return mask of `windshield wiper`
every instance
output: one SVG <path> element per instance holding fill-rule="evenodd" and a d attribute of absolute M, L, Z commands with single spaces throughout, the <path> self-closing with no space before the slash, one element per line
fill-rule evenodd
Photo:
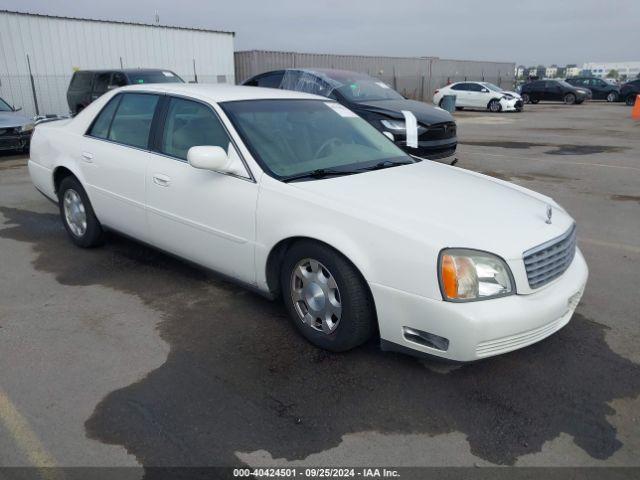
<path fill-rule="evenodd" d="M 281 178 L 281 181 L 285 182 L 289 182 L 295 180 L 301 179 L 310 178 L 318 179 L 330 176 L 336 176 L 349 175 L 363 172 L 360 170 L 348 170 L 326 169 L 322 168 L 307 172 L 293 175 Z"/>
<path fill-rule="evenodd" d="M 401 165 L 405 165 L 415 163 L 418 161 L 408 161 L 404 160 L 402 161 L 384 160 L 372 166 L 361 169 L 367 171 L 378 170 L 386 168 L 389 168 Z"/>

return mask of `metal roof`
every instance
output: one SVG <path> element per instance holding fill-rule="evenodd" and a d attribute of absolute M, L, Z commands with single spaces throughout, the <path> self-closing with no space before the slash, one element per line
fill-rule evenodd
<path fill-rule="evenodd" d="M 15 11 L 3 9 L 0 9 L 0 13 L 18 14 L 19 15 L 39 17 L 58 19 L 95 22 L 139 26 L 185 30 L 205 32 L 210 33 L 215 33 L 228 34 L 234 36 L 236 32 L 192 27 L 187 27 L 172 25 L 166 25 L 143 23 L 127 21 L 98 19 L 77 17 L 61 16 L 28 12 Z"/>

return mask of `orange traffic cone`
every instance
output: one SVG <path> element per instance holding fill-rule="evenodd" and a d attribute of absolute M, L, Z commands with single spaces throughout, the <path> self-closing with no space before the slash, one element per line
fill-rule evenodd
<path fill-rule="evenodd" d="M 636 100 L 634 105 L 632 111 L 631 115 L 633 120 L 640 120 L 640 94 L 636 96 Z"/>

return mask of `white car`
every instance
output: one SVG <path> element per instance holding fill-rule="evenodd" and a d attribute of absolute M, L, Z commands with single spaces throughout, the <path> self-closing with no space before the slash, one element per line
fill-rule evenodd
<path fill-rule="evenodd" d="M 504 91 L 499 87 L 488 82 L 478 82 L 469 81 L 453 83 L 439 89 L 434 92 L 433 101 L 435 105 L 441 106 L 442 99 L 444 95 L 456 95 L 456 108 L 462 109 L 463 108 L 488 110 L 492 112 L 509 111 L 522 111 L 523 107 L 523 103 L 522 99 L 518 93 L 510 91 Z"/>
<path fill-rule="evenodd" d="M 587 265 L 576 245 L 575 221 L 552 199 L 506 182 L 443 164 L 411 158 L 360 117 L 334 101 L 314 95 L 282 90 L 232 86 L 164 84 L 124 87 L 105 94 L 72 119 L 36 126 L 29 163 L 30 176 L 37 189 L 59 205 L 62 221 L 73 242 L 83 248 L 99 245 L 106 229 L 117 231 L 219 272 L 273 298 L 281 296 L 296 327 L 313 344 L 336 352 L 353 348 L 379 332 L 383 348 L 432 355 L 466 362 L 521 348 L 551 335 L 569 322 L 587 281 Z"/>

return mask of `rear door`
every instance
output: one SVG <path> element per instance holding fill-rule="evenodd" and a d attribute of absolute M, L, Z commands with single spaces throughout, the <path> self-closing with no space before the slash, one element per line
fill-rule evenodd
<path fill-rule="evenodd" d="M 254 252 L 256 206 L 258 187 L 238 154 L 238 150 L 227 129 L 216 112 L 210 105 L 190 99 L 167 97 L 156 136 L 153 158 L 148 165 L 146 177 L 147 203 L 147 216 L 150 232 L 151 242 L 163 249 L 220 272 L 248 283 L 255 283 Z M 204 145 L 222 147 L 231 156 L 235 156 L 244 170 L 243 174 L 234 175 L 193 168 L 187 161 L 188 148 Z"/>
<path fill-rule="evenodd" d="M 99 220 L 106 225 L 133 237 L 147 241 L 148 235 L 145 207 L 145 177 L 148 163 L 151 156 L 148 150 L 151 126 L 159 99 L 159 95 L 143 93 L 124 93 L 115 96 L 101 111 L 83 139 L 83 146 L 80 156 L 80 164 L 90 198 Z"/>
<path fill-rule="evenodd" d="M 472 101 L 470 97 L 471 93 L 469 90 L 469 83 L 463 82 L 452 85 L 451 89 L 456 96 L 456 106 L 463 107 L 473 107 Z"/>

